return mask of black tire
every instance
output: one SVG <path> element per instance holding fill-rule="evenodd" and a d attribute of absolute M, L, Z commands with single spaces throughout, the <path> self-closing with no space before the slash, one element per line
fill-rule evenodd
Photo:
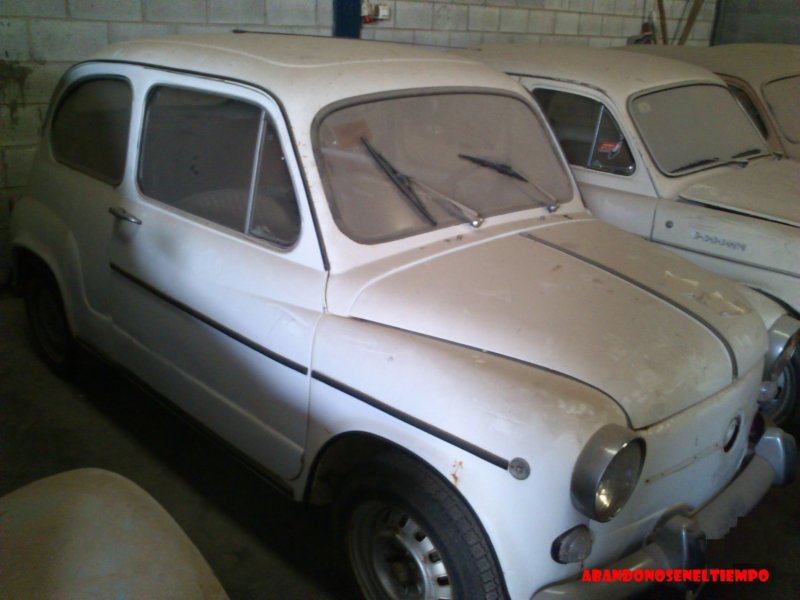
<path fill-rule="evenodd" d="M 407 599 L 434 600 L 449 598 L 460 600 L 489 600 L 506 598 L 498 566 L 489 542 L 479 522 L 461 497 L 435 473 L 415 459 L 399 453 L 387 453 L 361 468 L 346 481 L 337 499 L 334 516 L 338 535 L 350 564 L 352 573 L 363 595 L 369 600 Z"/>
<path fill-rule="evenodd" d="M 772 419 L 775 424 L 782 427 L 786 427 L 796 424 L 798 412 L 798 395 L 800 395 L 800 351 L 798 351 L 777 378 L 778 389 L 776 397 L 761 408 L 763 413 Z"/>
<path fill-rule="evenodd" d="M 80 350 L 71 332 L 58 286 L 52 275 L 43 268 L 37 268 L 28 274 L 25 284 L 24 293 L 27 317 L 31 331 L 34 348 L 40 357 L 54 373 L 63 378 L 73 380 L 78 379 L 81 369 Z"/>

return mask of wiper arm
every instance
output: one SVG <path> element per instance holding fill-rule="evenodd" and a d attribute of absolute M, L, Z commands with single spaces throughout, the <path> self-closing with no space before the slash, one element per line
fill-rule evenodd
<path fill-rule="evenodd" d="M 520 180 L 524 182 L 528 182 L 528 179 L 526 178 L 510 165 L 487 159 L 471 155 L 463 154 L 458 154 L 458 157 L 467 160 L 484 167 L 490 168 L 504 175 Z"/>
<path fill-rule="evenodd" d="M 430 196 L 432 195 L 437 199 L 444 201 L 457 209 L 466 222 L 474 228 L 480 227 L 485 218 L 476 210 L 439 191 L 418 179 L 412 180 Z"/>
<path fill-rule="evenodd" d="M 380 152 L 375 149 L 372 145 L 365 137 L 361 137 L 360 140 L 376 163 L 385 173 L 410 203 L 411 206 L 431 225 L 436 226 L 436 222 L 412 187 L 412 181 L 410 177 L 397 170 Z"/>
<path fill-rule="evenodd" d="M 691 162 L 672 170 L 672 174 L 673 173 L 686 170 L 691 168 L 713 163 L 718 161 L 720 157 L 711 157 Z"/>
<path fill-rule="evenodd" d="M 560 204 L 556 198 L 546 190 L 534 182 L 530 181 L 517 171 L 513 166 L 500 162 L 471 155 L 463 154 L 458 154 L 458 157 L 467 160 L 484 167 L 492 169 L 506 176 L 528 183 L 532 186 L 548 200 L 544 204 L 550 213 L 554 212 L 559 208 Z"/>

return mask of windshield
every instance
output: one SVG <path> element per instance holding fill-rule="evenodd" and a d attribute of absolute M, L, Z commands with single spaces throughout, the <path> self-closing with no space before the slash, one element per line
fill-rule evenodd
<path fill-rule="evenodd" d="M 378 243 L 460 223 L 477 228 L 488 216 L 542 206 L 554 211 L 559 203 L 571 199 L 573 191 L 571 182 L 551 143 L 549 135 L 530 107 L 522 101 L 508 96 L 474 93 L 458 93 L 392 98 L 353 105 L 328 113 L 319 124 L 316 148 L 332 213 L 340 229 L 359 243 Z"/>
<path fill-rule="evenodd" d="M 713 85 L 689 85 L 645 94 L 634 98 L 630 108 L 632 117 L 644 141 L 659 169 L 667 174 L 678 175 L 701 168 L 752 157 L 769 151 L 765 141 L 727 88 Z"/>
<path fill-rule="evenodd" d="M 800 76 L 794 76 L 767 83 L 764 88 L 764 95 L 779 126 L 785 137 L 794 143 L 800 143 Z"/>

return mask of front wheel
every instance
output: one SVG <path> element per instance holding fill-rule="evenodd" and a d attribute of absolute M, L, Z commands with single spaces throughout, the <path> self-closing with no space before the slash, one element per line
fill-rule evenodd
<path fill-rule="evenodd" d="M 414 459 L 404 455 L 392 453 L 383 456 L 358 471 L 345 485 L 337 500 L 336 513 L 337 527 L 354 576 L 364 596 L 370 600 L 432 600 L 449 599 L 470 600 L 504 598 L 503 586 L 495 558 L 482 527 L 462 498 L 434 473 Z"/>
<path fill-rule="evenodd" d="M 777 426 L 786 427 L 793 425 L 797 417 L 798 394 L 800 394 L 800 352 L 798 350 L 775 381 L 778 387 L 776 397 L 762 407 L 762 412 L 771 418 Z"/>

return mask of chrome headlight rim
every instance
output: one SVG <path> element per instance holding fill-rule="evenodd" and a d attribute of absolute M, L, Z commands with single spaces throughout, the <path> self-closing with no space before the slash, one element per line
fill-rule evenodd
<path fill-rule="evenodd" d="M 800 346 L 800 321 L 788 315 L 783 315 L 773 324 L 769 331 L 769 346 L 765 364 L 765 378 L 770 381 L 776 381 L 792 359 Z"/>
<path fill-rule="evenodd" d="M 609 424 L 600 428 L 587 442 L 576 461 L 571 480 L 571 500 L 576 509 L 595 521 L 606 522 L 616 516 L 629 500 L 639 481 L 646 456 L 646 445 L 644 439 L 629 428 L 615 424 Z M 623 492 L 620 496 L 609 499 L 607 510 L 598 510 L 598 498 L 611 468 L 618 465 L 618 461 L 638 456 L 638 460 L 633 469 L 628 481 L 624 482 Z"/>

